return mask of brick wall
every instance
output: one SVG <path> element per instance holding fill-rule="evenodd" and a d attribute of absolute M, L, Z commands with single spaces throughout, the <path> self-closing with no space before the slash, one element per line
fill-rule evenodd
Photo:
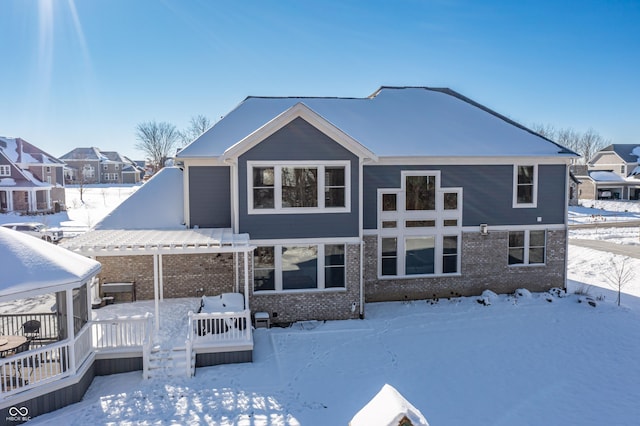
<path fill-rule="evenodd" d="M 250 305 L 253 313 L 262 311 L 270 314 L 272 323 L 285 323 L 304 320 L 320 320 L 353 319 L 359 317 L 360 292 L 360 244 L 348 244 L 346 252 L 346 290 L 341 290 L 284 292 L 271 294 L 253 294 L 253 286 L 251 286 Z M 356 310 L 352 312 L 352 302 L 356 302 Z"/>
<path fill-rule="evenodd" d="M 229 253 L 220 254 L 198 254 L 162 255 L 163 270 L 164 298 L 198 297 L 205 295 L 212 295 L 234 291 L 235 285 L 233 255 Z M 100 283 L 117 282 L 135 282 L 136 300 L 148 300 L 154 298 L 153 256 L 149 255 L 135 255 L 133 256 L 109 256 L 96 258 L 102 265 L 102 270 L 99 275 Z M 116 301 L 130 301 L 129 294 L 116 295 Z"/>
<path fill-rule="evenodd" d="M 525 288 L 533 292 L 545 291 L 553 287 L 564 287 L 566 248 L 566 231 L 547 231 L 547 243 L 546 264 L 542 265 L 514 267 L 507 264 L 508 243 L 508 232 L 490 231 L 489 235 L 483 236 L 478 233 L 466 232 L 462 234 L 461 275 L 448 277 L 435 277 L 404 279 L 377 279 L 377 236 L 365 236 L 365 268 L 364 273 L 366 302 L 372 302 L 398 300 L 414 300 L 449 297 L 479 295 L 486 289 L 499 293 L 510 293 L 519 288 Z"/>

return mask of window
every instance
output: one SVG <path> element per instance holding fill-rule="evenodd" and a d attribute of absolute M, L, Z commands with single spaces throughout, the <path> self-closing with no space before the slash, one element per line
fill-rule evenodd
<path fill-rule="evenodd" d="M 253 207 L 256 209 L 274 209 L 274 167 L 255 167 L 253 170 Z"/>
<path fill-rule="evenodd" d="M 107 164 L 103 164 L 103 169 L 104 171 L 108 170 L 108 166 Z"/>
<path fill-rule="evenodd" d="M 397 275 L 397 238 L 382 238 L 381 242 L 382 246 L 381 259 L 382 275 Z"/>
<path fill-rule="evenodd" d="M 317 246 L 291 246 L 287 247 L 281 247 L 282 275 L 282 286 L 283 290 L 301 289 L 310 289 L 317 288 L 318 260 Z"/>
<path fill-rule="evenodd" d="M 435 270 L 434 266 L 435 252 L 435 236 L 428 236 L 426 237 L 417 237 L 407 238 L 405 242 L 405 274 L 408 275 L 433 274 Z"/>
<path fill-rule="evenodd" d="M 457 263 L 458 255 L 458 236 L 443 236 L 443 246 L 442 269 L 443 273 L 456 273 L 458 270 L 458 261 Z"/>
<path fill-rule="evenodd" d="M 406 209 L 407 211 L 418 210 L 435 210 L 435 176 L 430 175 L 424 176 L 416 176 L 410 175 L 405 177 L 405 189 Z"/>
<path fill-rule="evenodd" d="M 271 290 L 275 290 L 275 258 L 274 247 L 257 247 L 254 253 L 254 291 Z"/>
<path fill-rule="evenodd" d="M 83 178 L 94 178 L 95 174 L 95 170 L 93 166 L 89 165 L 84 165 L 82 170 L 82 174 Z"/>
<path fill-rule="evenodd" d="M 406 278 L 429 275 L 459 274 L 459 248 L 462 225 L 462 188 L 440 188 L 440 171 L 435 170 L 423 171 L 401 171 L 401 188 L 386 188 L 378 190 L 378 233 L 379 277 L 402 277 Z"/>
<path fill-rule="evenodd" d="M 394 193 L 390 194 L 382 194 L 382 210 L 385 211 L 396 211 L 397 199 L 397 195 Z"/>
<path fill-rule="evenodd" d="M 10 166 L 8 165 L 0 165 L 0 176 L 10 176 Z"/>
<path fill-rule="evenodd" d="M 345 167 L 325 167 L 325 207 L 345 207 Z"/>
<path fill-rule="evenodd" d="M 541 264 L 545 264 L 546 238 L 546 231 L 542 230 L 525 231 L 509 231 L 508 265 L 514 265 Z"/>
<path fill-rule="evenodd" d="M 350 164 L 346 161 L 331 161 L 324 164 L 270 164 L 261 164 L 248 162 L 248 174 L 251 186 L 248 191 L 249 214 L 272 213 L 339 212 L 349 211 L 350 207 L 349 181 L 350 171 Z"/>
<path fill-rule="evenodd" d="M 514 168 L 514 207 L 535 207 L 537 199 L 537 166 L 531 165 L 516 165 Z"/>
<path fill-rule="evenodd" d="M 325 245 L 325 288 L 336 288 L 345 287 L 345 245 Z"/>
<path fill-rule="evenodd" d="M 282 208 L 293 207 L 318 207 L 318 201 L 317 168 L 303 168 L 283 167 L 281 170 L 282 175 L 281 179 L 282 183 Z"/>
<path fill-rule="evenodd" d="M 254 292 L 270 291 L 320 290 L 327 289 L 344 289 L 346 285 L 346 248 L 344 244 L 321 244 L 317 245 L 287 245 L 265 246 L 258 247 L 254 252 Z"/>

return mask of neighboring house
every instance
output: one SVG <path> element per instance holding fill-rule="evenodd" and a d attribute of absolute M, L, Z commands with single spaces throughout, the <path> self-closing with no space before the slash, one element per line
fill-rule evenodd
<path fill-rule="evenodd" d="M 117 152 L 111 151 L 102 151 L 94 146 L 87 148 L 77 148 L 60 157 L 68 166 L 65 175 L 67 183 L 74 184 L 80 183 L 91 184 L 99 183 L 104 184 L 138 183 L 142 180 L 144 173 L 135 162 Z"/>
<path fill-rule="evenodd" d="M 573 171 L 576 177 L 581 183 L 579 194 L 579 198 L 592 200 L 601 199 L 632 200 L 640 200 L 640 169 L 638 161 L 640 154 L 640 145 L 632 144 L 612 144 L 600 150 L 591 158 L 586 167 L 575 167 Z"/>
<path fill-rule="evenodd" d="M 12 211 L 29 213 L 42 212 L 49 212 L 63 207 L 65 203 L 64 172 L 64 163 L 58 159 L 20 138 L 0 137 L 0 212 Z"/>
<path fill-rule="evenodd" d="M 569 189 L 569 163 L 579 155 L 451 90 L 420 87 L 383 87 L 368 98 L 335 98 L 249 97 L 175 157 L 180 168 L 167 168 L 145 185 L 147 196 L 139 190 L 91 232 L 75 239 L 69 248 L 102 262 L 101 282 L 135 281 L 138 297 L 149 299 L 159 285 L 166 297 L 188 297 L 232 291 L 249 276 L 249 299 L 251 312 L 267 312 L 272 322 L 356 318 L 364 316 L 364 302 L 444 298 L 480 294 L 486 289 L 508 294 L 521 287 L 537 292 L 566 285 L 567 209 Z M 193 233 L 218 232 L 219 254 L 206 253 L 194 239 Z M 248 245 L 257 247 L 253 253 L 241 250 Z"/>

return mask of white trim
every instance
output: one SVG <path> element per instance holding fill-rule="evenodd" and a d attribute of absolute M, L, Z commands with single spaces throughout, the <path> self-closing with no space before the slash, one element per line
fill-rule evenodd
<path fill-rule="evenodd" d="M 254 246 L 290 245 L 295 244 L 301 245 L 308 244 L 312 245 L 315 244 L 359 244 L 361 240 L 357 237 L 330 237 L 328 238 L 311 238 L 289 239 L 251 239 L 248 243 Z"/>
<path fill-rule="evenodd" d="M 499 232 L 509 231 L 528 230 L 553 230 L 551 231 L 566 230 L 568 225 L 564 224 L 544 224 L 536 225 L 532 224 L 530 225 L 488 225 L 488 231 L 489 235 L 492 231 Z M 462 227 L 462 232 L 467 233 L 479 233 L 480 229 L 479 225 L 477 226 L 466 226 Z"/>
<path fill-rule="evenodd" d="M 322 161 L 315 160 L 311 161 L 246 161 L 247 185 L 246 191 L 247 203 L 247 215 L 274 214 L 284 214 L 351 213 L 351 162 L 348 160 L 332 160 Z M 313 168 L 317 169 L 317 207 L 282 207 L 282 174 L 281 172 L 283 167 L 306 168 Z M 255 167 L 270 168 L 274 168 L 274 183 L 273 187 L 274 195 L 274 208 L 257 209 L 253 207 L 253 170 Z M 345 207 L 325 207 L 324 204 L 325 167 L 345 167 Z"/>
<path fill-rule="evenodd" d="M 537 208 L 539 180 L 538 165 L 529 163 L 517 163 L 513 165 L 512 201 L 512 208 Z M 533 178 L 532 199 L 532 203 L 518 203 L 517 199 L 518 181 L 518 167 L 533 167 Z"/>
<path fill-rule="evenodd" d="M 190 166 L 185 166 L 183 170 L 183 212 L 185 224 L 189 229 L 191 227 L 190 208 L 190 199 L 189 201 L 190 193 L 189 178 L 190 172 L 189 174 Z"/>
<path fill-rule="evenodd" d="M 446 165 L 512 165 L 515 163 L 547 165 L 568 165 L 578 156 L 570 155 L 565 156 L 560 154 L 557 156 L 507 156 L 502 157 L 488 156 L 485 157 L 481 156 L 426 156 L 391 156 L 379 157 L 375 163 L 367 164 L 372 166 L 393 165 L 402 165 L 400 166 L 413 165 L 437 166 Z"/>
<path fill-rule="evenodd" d="M 548 237 L 546 229 L 525 229 L 523 230 L 511 230 L 514 232 L 524 232 L 524 244 L 523 249 L 524 251 L 523 258 L 524 256 L 523 263 L 511 264 L 508 263 L 510 246 L 509 245 L 509 241 L 507 241 L 507 266 L 510 268 L 531 267 L 542 266 L 546 266 L 547 255 L 548 247 Z M 539 263 L 530 263 L 529 254 L 531 248 L 530 243 L 530 231 L 544 231 L 544 257 L 543 262 Z"/>
<path fill-rule="evenodd" d="M 229 148 L 224 152 L 220 158 L 222 161 L 238 157 L 245 152 L 249 150 L 297 118 L 302 118 L 317 129 L 349 151 L 362 158 L 371 158 L 377 161 L 377 156 L 371 151 L 328 121 L 310 108 L 302 102 L 298 102 Z"/>

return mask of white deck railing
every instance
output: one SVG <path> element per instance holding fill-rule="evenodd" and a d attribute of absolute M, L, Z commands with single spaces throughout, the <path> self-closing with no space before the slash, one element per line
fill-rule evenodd
<path fill-rule="evenodd" d="M 3 397 L 7 397 L 22 391 L 33 388 L 48 382 L 52 382 L 72 374 L 69 363 L 70 349 L 70 343 L 67 341 L 61 343 L 51 344 L 35 350 L 31 350 L 5 358 L 0 359 L 0 376 L 2 380 L 1 393 Z"/>
<path fill-rule="evenodd" d="M 92 321 L 92 335 L 93 339 L 92 343 L 94 350 L 110 350 L 132 348 L 141 348 L 144 343 L 145 337 L 149 337 L 153 330 L 152 321 L 153 317 L 149 312 L 143 316 L 138 316 L 105 320 L 96 320 Z"/>
<path fill-rule="evenodd" d="M 247 343 L 252 341 L 251 323 L 250 310 L 246 310 L 238 312 L 212 313 L 197 313 L 189 312 L 188 338 L 194 347 L 210 347 L 242 344 Z"/>

